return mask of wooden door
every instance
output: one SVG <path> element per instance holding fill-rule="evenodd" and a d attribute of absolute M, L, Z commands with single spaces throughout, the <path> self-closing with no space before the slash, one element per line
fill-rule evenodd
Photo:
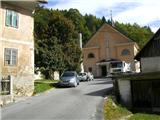
<path fill-rule="evenodd" d="M 131 81 L 132 97 L 132 103 L 135 108 L 150 108 L 152 109 L 156 108 L 160 108 L 160 81 L 158 80 L 146 80 L 140 81 L 136 80 L 138 81 Z"/>
<path fill-rule="evenodd" d="M 132 102 L 134 107 L 139 108 L 150 108 L 152 105 L 152 96 L 151 94 L 152 86 L 150 81 L 131 81 L 132 93 Z"/>

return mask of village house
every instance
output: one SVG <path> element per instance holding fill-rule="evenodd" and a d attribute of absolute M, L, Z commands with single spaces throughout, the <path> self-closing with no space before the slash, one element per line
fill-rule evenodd
<path fill-rule="evenodd" d="M 18 96 L 30 96 L 33 94 L 34 88 L 34 37 L 33 33 L 34 29 L 34 21 L 33 16 L 34 10 L 36 6 L 39 2 L 45 2 L 44 0 L 20 1 L 21 0 L 14 1 L 10 1 L 2 0 L 0 4 L 0 57 L 0 65 L 1 95 L 2 95 L 0 103 L 2 104 L 4 98 L 7 103 L 7 99 L 9 101 L 13 100 L 13 97 Z"/>
<path fill-rule="evenodd" d="M 109 63 L 116 60 L 121 61 L 125 61 L 125 62 L 130 64 L 131 66 L 131 71 L 138 71 L 139 67 L 138 69 L 137 63 L 134 60 L 135 55 L 138 53 L 139 48 L 137 44 L 127 37 L 118 31 L 112 26 L 107 24 L 103 24 L 101 28 L 94 34 L 88 42 L 83 48 L 83 57 L 84 71 L 88 71 L 92 72 L 95 77 L 99 77 L 106 76 L 108 75 L 110 71 L 110 67 Z"/>
<path fill-rule="evenodd" d="M 114 83 L 115 90 L 117 97 L 121 103 L 133 109 L 143 110 L 147 111 L 160 112 L 160 66 L 160 28 L 155 34 L 149 41 L 136 56 L 135 59 L 137 59 L 141 64 L 140 63 L 141 68 L 141 72 L 136 74 L 131 74 L 122 76 L 118 76 L 116 80 L 115 78 L 115 85 Z"/>
<path fill-rule="evenodd" d="M 160 71 L 160 29 L 159 29 L 152 38 L 145 46 L 137 55 L 135 58 L 136 59 L 139 61 L 140 61 L 141 68 L 141 72 L 151 72 Z"/>

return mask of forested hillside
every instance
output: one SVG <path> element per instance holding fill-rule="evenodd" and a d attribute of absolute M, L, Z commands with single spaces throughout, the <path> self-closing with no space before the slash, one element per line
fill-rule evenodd
<path fill-rule="evenodd" d="M 56 9 L 58 10 L 49 9 L 42 7 L 38 6 L 36 10 L 34 15 L 35 21 L 35 25 L 34 29 L 35 33 L 35 65 L 44 73 L 47 78 L 47 76 L 51 77 L 52 72 L 56 70 L 62 71 L 67 69 L 71 70 L 75 70 L 79 71 L 80 69 L 81 57 L 81 51 L 79 47 L 78 38 L 78 33 L 82 33 L 83 35 L 83 45 L 87 42 L 94 33 L 105 23 L 111 24 L 111 20 L 106 20 L 105 17 L 99 18 L 93 15 L 82 15 L 77 9 L 61 10 Z M 142 27 L 135 23 L 136 24 L 126 24 L 120 23 L 117 21 L 114 22 L 114 27 L 119 31 L 134 41 L 142 48 L 151 37 L 153 34 L 150 28 L 147 26 Z"/>

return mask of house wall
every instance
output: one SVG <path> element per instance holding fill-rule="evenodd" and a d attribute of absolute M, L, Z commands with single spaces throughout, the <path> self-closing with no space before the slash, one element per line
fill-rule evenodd
<path fill-rule="evenodd" d="M 33 29 L 33 21 L 32 12 L 24 9 L 22 8 L 7 4 L 2 3 L 2 5 L 0 9 L 2 19 L 0 24 L 2 31 L 0 38 L 0 41 L 2 45 L 1 50 L 2 51 L 0 55 L 1 60 L 0 63 L 2 70 L 2 76 L 11 75 L 13 76 L 13 90 L 14 96 L 30 96 L 33 94 L 34 88 L 34 48 Z M 4 65 L 4 49 L 7 48 L 14 48 L 18 50 L 17 66 L 8 66 Z M 5 26 L 5 20 L 6 8 L 14 10 L 18 12 L 19 18 L 18 28 L 9 27 Z"/>
<path fill-rule="evenodd" d="M 123 44 L 125 45 L 117 46 L 116 45 L 117 51 L 117 58 L 119 58 L 119 59 L 128 63 L 131 63 L 131 70 L 134 71 L 135 71 L 134 55 L 135 54 L 134 51 L 134 45 L 132 44 Z M 128 49 L 130 52 L 130 54 L 128 55 L 122 55 L 121 53 L 124 49 Z"/>
<path fill-rule="evenodd" d="M 136 56 L 138 54 L 139 50 L 140 49 L 135 46 L 134 47 L 134 56 Z"/>
<path fill-rule="evenodd" d="M 160 71 L 160 57 L 148 57 L 144 58 L 141 58 L 141 68 L 143 73 L 149 72 L 153 72 Z"/>
<path fill-rule="evenodd" d="M 133 106 L 132 105 L 132 101 L 131 90 L 131 85 L 129 80 L 124 80 L 118 79 L 118 84 L 120 96 L 120 102 L 125 105 L 129 107 Z"/>
<path fill-rule="evenodd" d="M 88 49 L 83 49 L 83 53 L 86 53 L 84 54 L 83 55 L 83 61 L 84 67 L 84 71 L 88 72 L 90 67 L 92 68 L 92 72 L 94 76 L 99 76 L 99 74 L 97 72 L 97 68 L 96 63 L 99 59 L 99 48 L 98 47 L 96 48 L 88 48 L 90 49 L 86 48 Z M 88 58 L 88 54 L 89 54 L 92 53 L 95 55 L 95 58 Z"/>
<path fill-rule="evenodd" d="M 33 28 L 34 20 L 33 22 L 32 12 L 29 11 L 22 8 L 11 5 L 4 3 L 2 3 L 2 38 L 6 40 L 24 42 L 33 42 L 34 37 L 33 34 Z M 5 26 L 6 9 L 8 9 L 6 8 L 17 11 L 19 15 L 19 21 L 18 28 L 9 27 Z"/>
<path fill-rule="evenodd" d="M 134 60 L 135 66 L 135 72 L 139 73 L 140 71 L 140 61 Z M 134 46 L 134 55 L 135 57 L 138 53 L 139 52 L 136 46 Z"/>
<path fill-rule="evenodd" d="M 0 39 L 0 79 L 1 81 L 2 73 L 1 75 L 2 71 L 2 53 L 3 55 L 2 50 L 2 40 Z M 2 21 L 2 14 L 1 1 L 0 4 L 0 21 Z M 1 39 L 2 33 L 2 24 L 0 22 L 0 37 Z"/>

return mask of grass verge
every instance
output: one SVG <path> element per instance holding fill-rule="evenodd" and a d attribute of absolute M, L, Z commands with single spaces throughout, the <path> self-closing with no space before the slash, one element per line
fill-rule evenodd
<path fill-rule="evenodd" d="M 111 97 L 108 97 L 106 101 L 105 99 L 104 108 L 104 119 L 107 120 L 119 120 L 119 119 L 129 115 L 132 113 L 125 108 L 119 105 L 116 105 L 113 101 Z"/>
<path fill-rule="evenodd" d="M 135 113 L 135 114 L 130 111 L 124 107 L 120 106 L 122 105 L 116 104 L 115 103 L 112 98 L 113 97 L 108 97 L 106 101 L 105 99 L 104 106 L 104 120 L 160 120 L 160 115 L 151 114 L 139 113 Z"/>
<path fill-rule="evenodd" d="M 55 80 L 51 80 L 41 79 L 37 79 L 39 80 L 35 80 L 34 84 L 35 88 L 34 90 L 34 94 L 40 93 L 46 91 L 55 87 L 55 84 L 59 81 Z"/>
<path fill-rule="evenodd" d="M 135 114 L 128 119 L 129 120 L 160 120 L 160 116 L 159 115 L 151 114 L 139 113 L 137 113 Z"/>

